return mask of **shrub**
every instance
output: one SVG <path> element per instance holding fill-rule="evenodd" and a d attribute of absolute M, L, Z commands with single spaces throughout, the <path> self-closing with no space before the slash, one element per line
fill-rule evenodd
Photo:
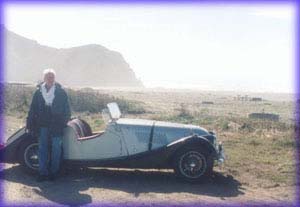
<path fill-rule="evenodd" d="M 187 108 L 188 107 L 183 104 L 181 104 L 180 107 L 178 117 L 182 119 L 186 119 L 189 120 L 194 118 L 192 114 L 191 114 Z"/>
<path fill-rule="evenodd" d="M 227 121 L 223 121 L 221 124 L 221 129 L 225 131 L 229 130 L 229 122 Z"/>
<path fill-rule="evenodd" d="M 121 111 L 125 113 L 131 113 L 135 114 L 146 113 L 142 102 L 128 100 L 117 98 L 113 96 L 106 94 L 99 93 L 98 91 L 90 89 L 75 90 L 67 88 L 66 90 L 69 99 L 71 110 L 75 112 L 84 112 L 97 113 L 102 111 L 102 109 L 106 108 L 106 105 L 111 102 L 117 102 L 119 106 Z M 4 108 L 5 112 L 18 112 L 27 113 L 29 109 L 31 102 L 32 97 L 36 87 L 30 86 L 24 86 L 20 85 L 6 84 L 5 87 L 5 99 Z"/>

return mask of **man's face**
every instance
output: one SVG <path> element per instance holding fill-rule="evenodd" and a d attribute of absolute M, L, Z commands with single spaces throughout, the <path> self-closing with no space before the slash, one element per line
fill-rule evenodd
<path fill-rule="evenodd" d="M 47 86 L 50 87 L 54 84 L 55 80 L 55 75 L 52 73 L 48 73 L 44 76 L 44 80 Z"/>

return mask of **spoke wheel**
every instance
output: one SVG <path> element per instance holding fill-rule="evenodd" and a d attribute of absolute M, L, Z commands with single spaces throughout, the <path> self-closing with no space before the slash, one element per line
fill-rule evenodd
<path fill-rule="evenodd" d="M 33 170 L 38 170 L 39 165 L 38 154 L 38 143 L 33 143 L 29 145 L 25 148 L 24 155 L 24 160 L 26 165 Z"/>
<path fill-rule="evenodd" d="M 196 151 L 188 151 L 180 157 L 179 163 L 179 167 L 181 174 L 188 178 L 196 179 L 203 175 L 207 167 L 206 160 L 205 156 L 202 154 Z"/>
<path fill-rule="evenodd" d="M 36 174 L 38 171 L 39 166 L 38 155 L 38 147 L 39 147 L 38 143 L 36 139 L 32 137 L 26 137 L 26 138 L 21 144 L 20 142 L 20 147 L 18 150 L 18 159 L 22 169 L 26 172 L 32 174 Z"/>
<path fill-rule="evenodd" d="M 194 148 L 196 147 L 185 147 L 179 151 L 174 155 L 173 164 L 174 171 L 177 176 L 178 177 L 186 181 L 191 182 L 196 182 L 200 181 L 204 180 L 202 179 L 212 174 L 211 173 L 213 168 L 213 157 L 205 150 L 200 147 Z"/>

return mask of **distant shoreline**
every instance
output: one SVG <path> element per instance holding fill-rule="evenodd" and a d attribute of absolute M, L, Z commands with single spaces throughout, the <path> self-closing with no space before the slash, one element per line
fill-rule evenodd
<path fill-rule="evenodd" d="M 296 98 L 297 92 L 285 92 L 263 91 L 258 91 L 228 90 L 207 89 L 195 88 L 185 88 L 153 87 L 117 87 L 95 86 L 75 86 L 71 85 L 63 84 L 65 88 L 82 89 L 103 90 L 110 90 L 131 91 L 137 91 L 150 92 L 154 91 L 159 92 L 192 92 L 213 93 L 218 93 L 236 95 L 256 95 L 254 94 L 260 95 L 258 94 L 264 95 L 269 94 L 284 95 L 295 96 Z M 18 85 L 29 86 L 34 86 L 38 84 L 39 83 L 21 82 L 4 82 L 4 84 Z"/>

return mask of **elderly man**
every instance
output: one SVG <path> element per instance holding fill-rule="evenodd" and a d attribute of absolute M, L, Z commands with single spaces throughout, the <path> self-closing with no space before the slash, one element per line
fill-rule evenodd
<path fill-rule="evenodd" d="M 30 133 L 32 133 L 38 136 L 39 146 L 39 150 L 38 154 L 39 158 L 39 172 L 38 181 L 53 180 L 55 179 L 59 170 L 62 151 L 62 142 L 63 130 L 66 126 L 71 114 L 67 94 L 60 84 L 55 82 L 55 71 L 52 69 L 46 69 L 44 72 L 44 82 L 38 85 L 38 87 L 34 94 L 28 115 L 26 127 Z M 50 149 L 50 159 L 47 157 L 49 156 L 48 149 Z"/>

